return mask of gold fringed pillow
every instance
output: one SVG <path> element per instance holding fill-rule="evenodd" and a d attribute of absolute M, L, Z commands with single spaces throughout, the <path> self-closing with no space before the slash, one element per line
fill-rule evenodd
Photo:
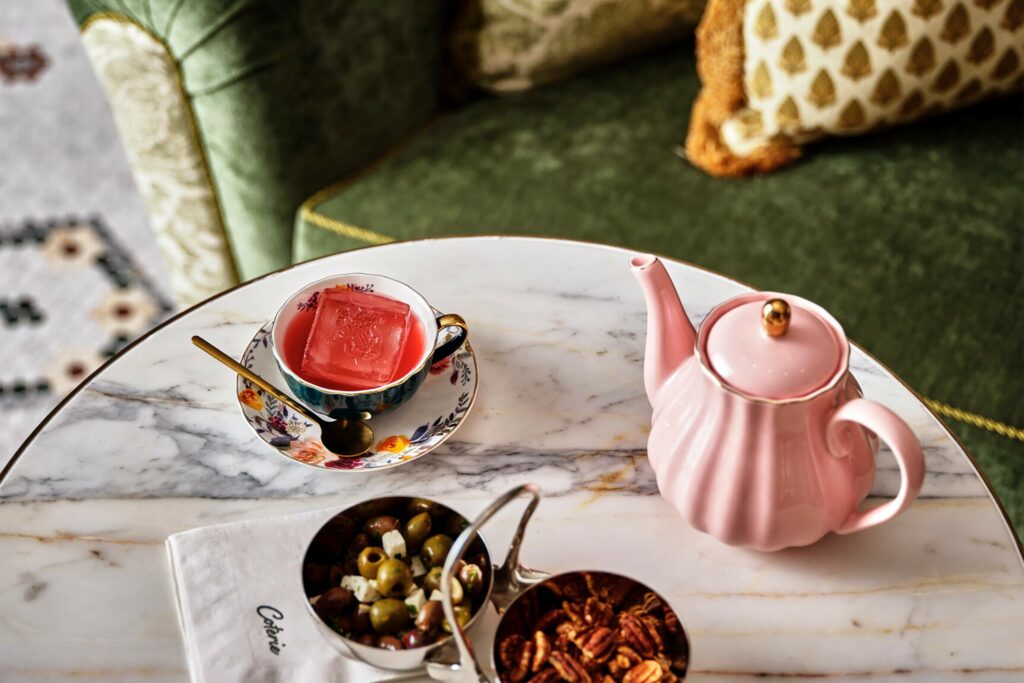
<path fill-rule="evenodd" d="M 558 80 L 591 66 L 604 63 L 690 35 L 700 18 L 706 0 L 463 0 L 454 22 L 451 37 L 453 59 L 457 68 L 474 84 L 485 89 L 501 92 L 518 91 Z"/>
<path fill-rule="evenodd" d="M 686 147 L 688 159 L 714 175 L 732 176 L 772 170 L 800 155 L 800 145 L 825 135 L 848 135 L 907 121 L 1022 88 L 1024 53 L 1024 0 L 711 0 L 697 32 L 698 72 L 704 86 L 694 105 Z"/>

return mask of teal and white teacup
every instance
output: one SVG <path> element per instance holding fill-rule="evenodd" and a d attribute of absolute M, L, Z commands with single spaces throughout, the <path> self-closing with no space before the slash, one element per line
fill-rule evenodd
<path fill-rule="evenodd" d="M 460 316 L 453 314 L 438 314 L 417 291 L 401 282 L 385 276 L 359 273 L 329 276 L 310 284 L 291 296 L 275 315 L 271 337 L 274 358 L 292 394 L 304 404 L 319 413 L 328 415 L 336 419 L 358 417 L 364 413 L 379 415 L 392 409 L 411 398 L 427 376 L 430 366 L 448 357 L 461 347 L 468 335 L 467 325 Z M 340 390 L 319 386 L 304 379 L 285 360 L 284 345 L 285 333 L 296 314 L 316 306 L 322 291 L 337 287 L 378 294 L 406 303 L 424 328 L 424 344 L 419 361 L 413 369 L 388 384 L 364 390 Z M 442 331 L 451 328 L 455 333 L 442 341 Z"/>

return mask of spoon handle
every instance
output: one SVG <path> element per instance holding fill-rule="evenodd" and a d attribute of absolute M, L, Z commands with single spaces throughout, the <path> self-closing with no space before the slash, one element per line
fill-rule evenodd
<path fill-rule="evenodd" d="M 320 422 L 306 408 L 300 405 L 284 393 L 201 337 L 197 335 L 191 338 L 193 344 L 226 366 L 232 369 L 239 375 L 256 385 L 313 422 Z"/>

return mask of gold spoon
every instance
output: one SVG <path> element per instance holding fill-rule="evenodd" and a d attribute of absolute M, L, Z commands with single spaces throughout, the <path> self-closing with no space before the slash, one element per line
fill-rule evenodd
<path fill-rule="evenodd" d="M 299 404 L 282 391 L 211 344 L 200 336 L 192 336 L 193 344 L 241 376 L 270 394 L 304 417 L 320 426 L 323 445 L 329 450 L 340 457 L 355 457 L 366 453 L 370 448 L 374 440 L 373 430 L 365 421 L 341 419 L 337 420 L 326 420 L 314 414 L 307 408 Z M 363 413 L 367 420 L 370 415 Z"/>

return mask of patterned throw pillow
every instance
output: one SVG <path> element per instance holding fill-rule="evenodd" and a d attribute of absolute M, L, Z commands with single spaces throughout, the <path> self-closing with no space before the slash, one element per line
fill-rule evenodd
<path fill-rule="evenodd" d="M 700 16 L 705 0 L 464 0 L 455 19 L 452 35 L 452 48 L 455 64 L 474 84 L 492 91 L 517 91 L 558 80 L 593 65 L 611 62 L 625 55 L 670 42 L 691 33 Z"/>
<path fill-rule="evenodd" d="M 799 156 L 801 144 L 822 136 L 854 134 L 907 121 L 1022 88 L 1024 53 L 1024 0 L 711 0 L 697 33 L 698 68 L 704 88 L 695 103 L 686 147 L 689 160 L 712 174 L 730 176 L 771 170 Z"/>

